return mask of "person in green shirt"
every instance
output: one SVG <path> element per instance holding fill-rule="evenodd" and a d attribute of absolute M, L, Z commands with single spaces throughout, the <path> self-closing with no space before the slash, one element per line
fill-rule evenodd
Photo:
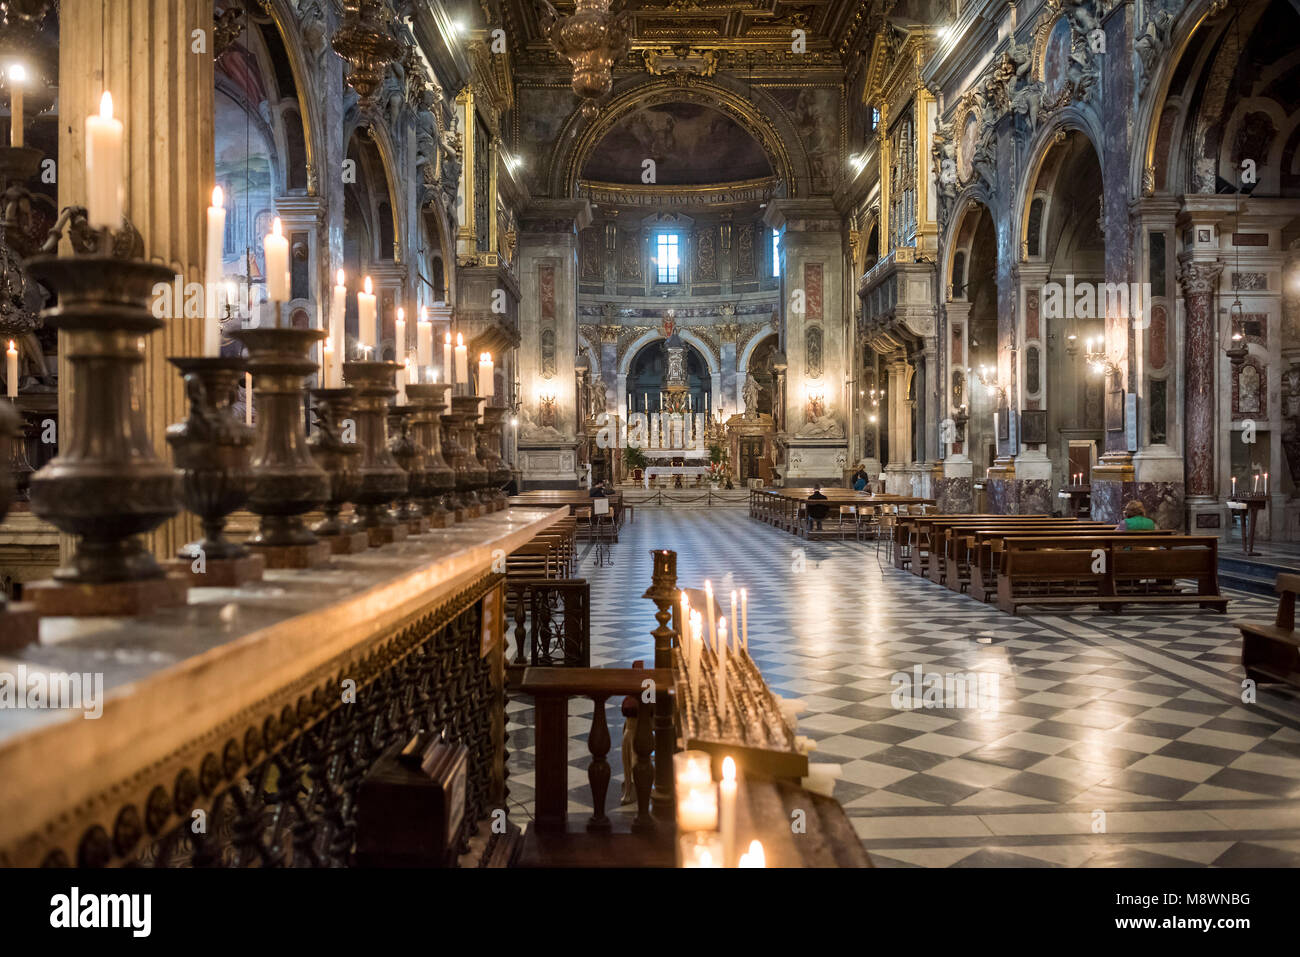
<path fill-rule="evenodd" d="M 1146 517 L 1143 504 L 1137 500 L 1131 500 L 1124 506 L 1123 517 L 1117 526 L 1117 531 L 1143 531 L 1155 529 L 1155 524 L 1150 518 Z"/>

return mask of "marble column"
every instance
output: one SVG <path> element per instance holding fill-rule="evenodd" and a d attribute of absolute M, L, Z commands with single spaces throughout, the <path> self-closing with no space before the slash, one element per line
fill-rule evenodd
<path fill-rule="evenodd" d="M 1184 346 L 1184 430 L 1186 506 L 1189 514 L 1189 529 L 1197 528 L 1195 516 L 1198 512 L 1220 512 L 1216 494 L 1215 469 L 1215 409 L 1216 401 L 1215 320 L 1214 303 L 1223 264 L 1217 260 L 1193 260 L 1180 257 L 1178 280 L 1183 292 L 1185 321 Z"/>
<path fill-rule="evenodd" d="M 187 282 L 203 281 L 206 216 L 214 180 L 212 2 L 177 0 L 165 4 L 150 0 L 63 0 L 60 9 L 59 68 L 59 154 L 58 201 L 60 206 L 86 204 L 84 165 L 85 116 L 98 112 L 101 95 L 107 89 L 113 96 L 115 116 L 123 122 L 125 215 L 143 237 L 145 259 L 169 266 Z M 185 418 L 186 407 L 181 379 L 166 357 L 201 354 L 202 318 L 176 318 L 148 339 L 135 393 L 144 406 L 147 429 L 160 458 L 171 460 L 164 436 L 167 425 Z M 184 511 L 146 537 L 156 555 L 169 557 L 198 534 L 197 521 Z M 66 360 L 60 359 L 60 422 L 66 431 L 74 383 Z M 192 53 L 192 32 L 206 31 L 207 53 Z M 70 254 L 65 241 L 60 253 Z"/>

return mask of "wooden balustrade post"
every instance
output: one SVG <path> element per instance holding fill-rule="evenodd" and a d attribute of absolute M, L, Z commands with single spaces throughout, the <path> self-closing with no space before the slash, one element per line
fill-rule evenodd
<path fill-rule="evenodd" d="M 654 768 L 651 762 L 651 708 L 643 698 L 639 698 L 634 749 L 636 760 L 634 768 L 634 783 L 637 796 L 637 813 L 631 826 L 633 831 L 642 832 L 653 831 L 657 828 L 650 812 L 650 805 Z M 661 753 L 659 760 L 660 767 L 665 765 L 671 770 L 672 764 L 670 751 Z"/>
<path fill-rule="evenodd" d="M 671 669 L 673 629 L 668 626 L 677 599 L 676 552 L 669 550 L 652 550 L 653 569 L 651 585 L 643 596 L 654 601 L 658 609 L 655 615 L 658 625 L 653 631 L 656 669 Z M 675 745 L 673 722 L 673 703 L 669 687 L 655 687 L 654 692 L 654 714 L 653 725 L 656 762 L 654 788 L 654 815 L 670 820 L 675 814 L 672 772 L 672 756 Z M 638 736 L 641 730 L 638 723 Z"/>
<path fill-rule="evenodd" d="M 539 832 L 564 832 L 567 823 L 568 783 L 567 695 L 548 695 L 538 694 L 535 699 L 536 730 L 535 799 L 535 826 Z"/>
<path fill-rule="evenodd" d="M 611 740 L 605 712 L 606 696 L 594 694 L 591 698 L 594 705 L 592 728 L 588 740 L 588 745 L 592 758 L 588 773 L 593 802 L 593 813 L 587 825 L 587 831 L 611 831 L 611 823 L 605 812 L 606 798 L 612 770 L 606 756 L 610 748 Z"/>

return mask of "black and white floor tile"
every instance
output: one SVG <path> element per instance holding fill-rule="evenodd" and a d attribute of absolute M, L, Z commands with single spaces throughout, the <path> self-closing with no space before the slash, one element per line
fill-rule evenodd
<path fill-rule="evenodd" d="M 807 703 L 798 731 L 818 743 L 812 761 L 840 765 L 835 791 L 877 866 L 1300 866 L 1300 695 L 1265 685 L 1254 702 L 1243 703 L 1238 618 L 1273 619 L 1275 600 L 1235 594 L 1227 615 L 1190 609 L 1107 616 L 1088 610 L 1056 615 L 1009 615 L 889 566 L 869 542 L 806 543 L 749 518 L 744 508 L 705 510 L 644 509 L 621 531 L 611 567 L 597 567 L 589 552 L 578 573 L 591 581 L 592 665 L 621 667 L 652 658 L 653 604 L 641 596 L 649 583 L 651 548 L 677 550 L 679 582 L 699 587 L 707 577 L 721 594 L 742 586 L 750 589 L 750 650 L 775 692 Z M 895 674 L 997 674 L 998 709 L 894 707 Z M 510 794 L 516 818 L 531 813 L 533 742 L 531 701 L 517 697 L 510 702 Z M 573 701 L 570 725 L 570 812 L 589 813 L 586 740 L 591 704 Z M 613 736 L 611 805 L 621 780 L 619 702 L 608 703 L 608 718 Z"/>

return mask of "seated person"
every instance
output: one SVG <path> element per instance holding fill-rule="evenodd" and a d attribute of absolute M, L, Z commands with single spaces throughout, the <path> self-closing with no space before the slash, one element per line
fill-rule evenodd
<path fill-rule="evenodd" d="M 829 499 L 822 492 L 820 483 L 814 483 L 813 491 L 808 497 L 807 513 L 810 531 L 815 523 L 816 529 L 821 530 L 828 511 L 828 506 L 823 504 L 812 504 L 817 501 L 824 502 Z"/>
<path fill-rule="evenodd" d="M 1124 506 L 1123 517 L 1116 527 L 1116 531 L 1141 531 L 1152 530 L 1156 528 L 1155 524 L 1150 518 L 1146 517 L 1143 504 L 1137 500 L 1131 500 Z"/>
<path fill-rule="evenodd" d="M 868 476 L 864 469 L 859 468 L 854 477 L 853 484 L 854 490 L 860 492 L 866 490 L 868 483 Z"/>
<path fill-rule="evenodd" d="M 609 497 L 609 491 L 604 482 L 603 481 L 594 485 L 593 485 L 590 491 L 590 496 L 593 498 L 604 497 Z"/>

